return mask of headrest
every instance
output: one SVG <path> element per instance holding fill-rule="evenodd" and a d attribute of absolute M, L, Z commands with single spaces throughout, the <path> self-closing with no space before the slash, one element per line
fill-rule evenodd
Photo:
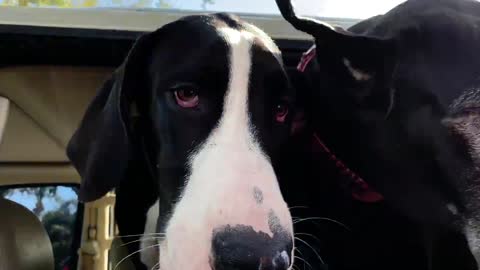
<path fill-rule="evenodd" d="M 0 215 L 1 219 L 0 226 L 0 269 L 31 270 L 54 270 L 54 260 L 52 246 L 49 237 L 42 224 L 36 216 L 26 208 L 14 202 L 0 198 Z"/>

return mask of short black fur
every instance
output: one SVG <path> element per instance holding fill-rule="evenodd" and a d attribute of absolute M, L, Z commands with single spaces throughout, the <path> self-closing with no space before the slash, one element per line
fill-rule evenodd
<path fill-rule="evenodd" d="M 452 115 L 449 106 L 475 83 L 479 76 L 480 60 L 476 55 L 480 44 L 480 5 L 477 1 L 457 0 L 443 0 L 407 1 L 385 14 L 365 20 L 347 30 L 331 28 L 315 21 L 295 16 L 289 0 L 276 0 L 283 16 L 296 28 L 312 35 L 315 39 L 316 55 L 303 74 L 305 84 L 299 89 L 306 98 L 304 102 L 308 123 L 305 137 L 297 140 L 306 150 L 296 154 L 305 158 L 302 164 L 291 165 L 284 174 L 306 172 L 296 177 L 309 177 L 311 182 L 300 196 L 287 196 L 289 202 L 313 207 L 306 215 L 335 217 L 352 229 L 336 236 L 323 234 L 322 229 L 297 226 L 297 231 L 306 230 L 317 235 L 320 240 L 317 246 L 332 269 L 478 269 L 464 234 L 465 220 L 474 219 L 479 214 L 468 214 L 480 204 L 475 197 L 465 191 L 480 191 L 476 169 L 479 163 L 472 158 L 472 129 L 468 130 L 469 141 L 457 135 L 458 128 L 443 122 L 451 116 L 463 125 L 473 126 L 474 119 L 478 119 L 478 111 L 467 121 Z M 318 165 L 330 163 L 311 153 L 311 133 L 317 133 L 333 152 L 375 189 L 384 195 L 385 201 L 372 205 L 356 202 L 338 184 L 338 168 Z M 297 143 L 289 150 L 302 149 Z M 356 251 L 348 253 L 349 247 L 356 247 Z M 476 99 L 478 91 L 468 98 Z M 305 191 L 317 190 L 313 195 Z M 467 107 L 460 104 L 460 111 Z"/>

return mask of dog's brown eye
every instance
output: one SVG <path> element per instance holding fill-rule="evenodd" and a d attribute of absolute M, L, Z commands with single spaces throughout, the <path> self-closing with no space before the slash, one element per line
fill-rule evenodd
<path fill-rule="evenodd" d="M 192 108 L 197 106 L 199 102 L 199 97 L 197 93 L 194 89 L 181 89 L 173 91 L 178 105 L 185 108 Z"/>
<path fill-rule="evenodd" d="M 275 110 L 275 120 L 280 123 L 286 122 L 285 121 L 289 111 L 288 106 L 286 103 L 282 102 L 278 104 L 277 103 Z"/>

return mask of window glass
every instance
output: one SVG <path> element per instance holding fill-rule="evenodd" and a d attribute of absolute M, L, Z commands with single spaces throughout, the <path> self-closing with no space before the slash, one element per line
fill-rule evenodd
<path fill-rule="evenodd" d="M 23 186 L 19 187 L 0 187 L 0 196 L 18 203 L 24 206 L 34 213 L 44 225 L 52 243 L 55 260 L 55 270 L 73 269 L 74 261 L 76 250 L 73 246 L 73 241 L 75 238 L 75 231 L 78 206 L 78 201 L 77 190 L 75 187 L 63 186 L 42 186 L 32 187 Z"/>
<path fill-rule="evenodd" d="M 134 9 L 144 9 L 186 11 L 219 11 L 241 13 L 246 13 L 260 15 L 279 15 L 278 9 L 274 0 L 171 0 L 0 0 L 0 5 L 9 6 L 44 7 L 75 8 L 111 8 Z M 349 18 L 360 19 L 384 13 L 405 0 L 323 0 L 319 1 L 305 0 L 294 0 L 297 11 L 302 14 L 311 16 L 337 18 Z"/>

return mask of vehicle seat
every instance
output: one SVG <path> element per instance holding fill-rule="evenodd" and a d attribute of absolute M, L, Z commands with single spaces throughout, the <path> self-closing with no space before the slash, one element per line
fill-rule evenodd
<path fill-rule="evenodd" d="M 17 270 L 54 270 L 54 257 L 51 243 L 48 235 L 39 219 L 33 213 L 23 206 L 7 199 L 0 198 L 0 215 L 1 219 L 0 226 L 0 270 L 14 269 Z"/>

